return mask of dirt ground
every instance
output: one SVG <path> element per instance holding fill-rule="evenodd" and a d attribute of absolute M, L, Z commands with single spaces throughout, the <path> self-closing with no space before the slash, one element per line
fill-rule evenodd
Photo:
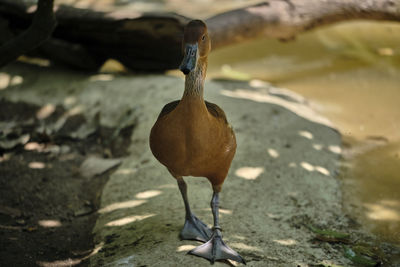
<path fill-rule="evenodd" d="M 165 169 L 152 156 L 148 148 L 148 132 L 163 105 L 182 96 L 183 83 L 182 79 L 161 75 L 124 75 L 79 73 L 56 69 L 14 64 L 2 70 L 0 76 L 8 82 L 0 92 L 1 149 L 0 154 L 0 266 L 210 266 L 207 261 L 186 254 L 197 242 L 179 240 L 178 235 L 183 223 L 183 205 L 176 184 Z M 235 130 L 238 142 L 238 149 L 221 196 L 221 221 L 225 241 L 245 258 L 250 266 L 396 266 L 399 250 L 393 245 L 379 242 L 376 237 L 363 231 L 351 215 L 343 212 L 342 198 L 338 173 L 340 169 L 340 134 L 329 126 L 329 122 L 311 110 L 304 99 L 287 91 L 274 88 L 267 84 L 251 87 L 247 82 L 211 81 L 206 84 L 206 99 L 222 106 Z M 209 206 L 211 191 L 206 180 L 188 178 L 189 196 L 194 212 L 207 223 L 212 222 Z M 235 265 L 231 262 L 223 262 L 216 265 Z"/>
<path fill-rule="evenodd" d="M 41 131 L 40 123 L 50 124 L 60 118 L 66 111 L 59 105 L 50 117 L 42 121 L 38 120 L 36 116 L 40 110 L 40 106 L 22 102 L 15 103 L 5 100 L 0 100 L 0 122 L 5 123 L 16 123 L 8 137 L 13 141 L 12 135 L 30 135 L 29 142 L 7 149 L 1 149 L 0 188 L 0 232 L 2 237 L 0 241 L 0 252 L 1 266 L 35 266 L 39 264 L 45 266 L 45 262 L 53 262 L 59 259 L 71 259 L 71 263 L 77 263 L 91 252 L 94 245 L 91 231 L 96 221 L 99 205 L 102 189 L 109 176 L 109 171 L 88 179 L 80 174 L 79 170 L 82 163 L 88 155 L 109 158 L 122 157 L 126 152 L 126 148 L 130 141 L 130 137 L 133 127 L 128 128 L 120 135 L 120 139 L 110 143 L 107 137 L 113 130 L 98 126 L 91 135 L 84 139 L 73 138 L 69 135 L 86 122 L 83 116 L 78 115 L 69 118 L 58 132 L 49 135 Z M 87 266 L 86 262 L 82 261 L 81 266 Z"/>

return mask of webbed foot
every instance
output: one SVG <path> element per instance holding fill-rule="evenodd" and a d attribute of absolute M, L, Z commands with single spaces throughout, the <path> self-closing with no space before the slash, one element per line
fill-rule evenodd
<path fill-rule="evenodd" d="M 180 234 L 180 238 L 184 240 L 195 240 L 203 242 L 206 242 L 211 238 L 212 234 L 212 230 L 204 223 L 193 214 L 192 213 L 190 217 L 186 219 L 184 226 Z"/>
<path fill-rule="evenodd" d="M 215 229 L 213 234 L 210 240 L 204 244 L 197 247 L 187 253 L 197 256 L 202 257 L 208 260 L 213 264 L 216 260 L 226 260 L 228 259 L 236 261 L 240 263 L 246 264 L 245 260 L 235 251 L 226 245 L 222 239 L 221 233 L 219 229 Z"/>

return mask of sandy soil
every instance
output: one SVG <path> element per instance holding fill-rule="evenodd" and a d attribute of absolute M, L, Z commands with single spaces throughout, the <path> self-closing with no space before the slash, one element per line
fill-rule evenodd
<path fill-rule="evenodd" d="M 7 238 L 2 245 L 14 244 L 14 248 L 2 250 L 2 265 L 9 265 L 12 257 L 3 255 L 25 255 L 35 258 L 29 262 L 45 266 L 68 266 L 72 265 L 111 266 L 209 266 L 207 260 L 187 255 L 186 251 L 200 244 L 193 241 L 179 241 L 178 236 L 184 220 L 183 204 L 175 182 L 162 165 L 155 160 L 148 147 L 149 131 L 163 105 L 180 97 L 183 89 L 183 79 L 162 75 L 135 75 L 89 74 L 73 73 L 62 70 L 33 67 L 17 64 L 2 71 L 9 76 L 10 85 L 0 92 L 2 101 L 34 105 L 30 112 L 36 116 L 36 121 L 50 127 L 53 135 L 58 136 L 57 122 L 64 116 L 67 122 L 78 115 L 84 118 L 84 123 L 70 131 L 67 138 L 50 139 L 53 145 L 69 145 L 73 172 L 61 163 L 62 155 L 58 154 L 49 159 L 51 153 L 44 154 L 25 150 L 22 145 L 4 152 L 1 163 L 1 184 L 16 191 L 2 199 L 1 205 L 24 211 L 30 209 L 29 216 L 21 218 L 10 213 L 1 218 L 2 230 Z M 303 98 L 288 91 L 273 88 L 266 84 L 250 84 L 243 82 L 211 81 L 206 83 L 206 99 L 221 106 L 225 111 L 236 132 L 238 149 L 221 196 L 221 224 L 225 241 L 245 258 L 249 266 L 314 266 L 351 265 L 350 256 L 345 253 L 347 247 L 358 245 L 360 241 L 379 248 L 382 260 L 388 260 L 397 250 L 388 244 L 377 244 L 372 236 L 361 232 L 351 216 L 343 213 L 340 185 L 337 175 L 340 165 L 341 138 L 337 131 L 328 126 L 329 122 L 310 109 Z M 206 179 L 188 177 L 189 197 L 194 212 L 207 223 L 211 223 L 212 218 L 209 206 L 212 191 Z M 99 176 L 85 178 L 82 162 L 92 155 L 106 159 L 123 158 L 121 165 Z M 27 191 L 26 195 L 44 195 L 42 202 L 33 197 L 16 201 L 13 197 L 24 190 L 10 183 L 15 170 L 9 169 L 12 164 L 21 169 L 15 179 L 36 181 L 48 179 L 56 184 L 48 187 L 43 186 Z M 38 220 L 60 220 L 62 227 L 52 227 L 53 239 L 47 240 L 55 249 L 49 249 L 42 243 L 48 229 L 37 239 L 31 238 L 31 243 L 21 246 L 31 228 L 43 229 Z M 64 241 L 62 235 L 57 238 L 57 229 L 68 228 L 70 222 L 81 226 L 66 232 L 82 237 L 80 252 L 73 255 L 71 245 L 57 253 Z M 52 122 L 38 118 L 38 111 L 47 105 L 62 108 L 63 112 Z M 44 162 L 58 167 L 47 174 L 26 168 L 26 162 Z M 341 238 L 324 235 L 319 229 L 337 230 L 351 235 Z M 85 206 L 88 199 L 92 211 L 74 217 L 74 209 Z M 79 193 L 73 193 L 79 201 L 62 196 L 62 192 L 73 191 L 79 186 Z M 46 205 L 49 201 L 59 207 L 52 213 L 46 214 Z M 30 142 L 49 143 L 32 135 Z M 47 195 L 48 190 L 61 197 L 54 200 Z M 73 180 L 78 180 L 73 189 L 65 185 Z M 107 184 L 92 182 L 100 177 Z M 57 183 L 57 175 L 66 177 Z M 93 227 L 93 238 L 87 231 Z M 28 181 L 22 188 L 31 187 Z M 69 210 L 69 203 L 77 203 Z M 23 227 L 18 232 L 12 227 Z M 92 176 L 101 171 L 92 170 Z M 37 201 L 39 208 L 40 212 L 35 211 Z M 235 264 L 224 262 L 216 265 Z M 25 170 L 20 166 L 25 161 Z"/>

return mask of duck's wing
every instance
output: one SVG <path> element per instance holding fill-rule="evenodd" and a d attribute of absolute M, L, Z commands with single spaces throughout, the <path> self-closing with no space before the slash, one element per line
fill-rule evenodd
<path fill-rule="evenodd" d="M 209 113 L 215 117 L 218 118 L 222 119 L 226 124 L 228 124 L 226 116 L 224 111 L 217 105 L 216 104 L 205 101 L 205 103 Z"/>
<path fill-rule="evenodd" d="M 171 102 L 165 105 L 161 111 L 158 117 L 159 118 L 160 118 L 168 114 L 174 110 L 177 106 L 179 104 L 180 100 L 176 100 L 176 101 Z"/>

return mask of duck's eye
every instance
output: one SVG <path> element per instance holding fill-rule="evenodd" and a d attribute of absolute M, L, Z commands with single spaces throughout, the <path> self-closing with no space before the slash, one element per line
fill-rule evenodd
<path fill-rule="evenodd" d="M 202 41 L 206 40 L 205 39 L 205 35 L 202 36 Z"/>

